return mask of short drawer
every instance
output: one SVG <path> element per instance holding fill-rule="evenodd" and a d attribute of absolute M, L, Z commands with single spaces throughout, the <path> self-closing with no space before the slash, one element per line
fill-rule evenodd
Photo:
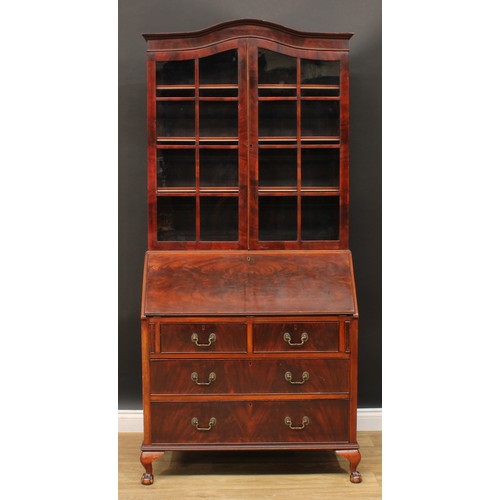
<path fill-rule="evenodd" d="M 349 393 L 349 359 L 261 359 L 253 360 L 233 359 L 229 360 L 215 359 L 193 359 L 162 360 L 156 359 L 151 361 L 151 393 L 159 395 L 166 394 L 259 394 L 263 393 L 286 394 L 321 393 Z"/>
<path fill-rule="evenodd" d="M 339 352 L 339 322 L 314 322 L 294 323 L 288 322 L 284 323 L 276 322 L 262 323 L 256 322 L 253 326 L 253 340 L 254 352 L 325 352 Z"/>
<path fill-rule="evenodd" d="M 160 323 L 160 351 L 163 353 L 247 353 L 247 328 L 245 323 L 193 323 L 187 322 L 185 323 Z"/>
<path fill-rule="evenodd" d="M 182 402 L 151 403 L 151 430 L 153 443 L 192 444 L 239 444 L 250 443 L 254 445 L 261 443 L 332 443 L 347 442 L 349 428 L 348 419 L 349 401 L 345 400 L 281 401 L 227 401 L 186 403 Z"/>

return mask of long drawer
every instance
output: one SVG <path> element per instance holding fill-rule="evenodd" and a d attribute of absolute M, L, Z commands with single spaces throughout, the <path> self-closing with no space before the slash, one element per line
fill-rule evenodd
<path fill-rule="evenodd" d="M 151 360 L 151 394 L 230 394 L 271 393 L 291 394 L 312 393 L 349 393 L 349 359 L 250 359 L 187 359 Z"/>
<path fill-rule="evenodd" d="M 247 327 L 245 323 L 203 323 L 187 322 L 185 323 L 160 323 L 160 351 L 163 353 L 204 353 L 208 354 L 219 353 L 247 353 Z"/>
<path fill-rule="evenodd" d="M 271 352 L 338 352 L 339 348 L 339 322 L 306 322 L 300 323 L 282 322 L 255 322 L 253 328 L 253 338 L 254 352 L 260 353 Z"/>
<path fill-rule="evenodd" d="M 292 443 L 348 442 L 348 420 L 349 400 L 325 400 L 303 401 L 294 401 L 226 401 L 185 403 L 181 402 L 151 403 L 151 431 L 153 444 L 195 444 Z"/>

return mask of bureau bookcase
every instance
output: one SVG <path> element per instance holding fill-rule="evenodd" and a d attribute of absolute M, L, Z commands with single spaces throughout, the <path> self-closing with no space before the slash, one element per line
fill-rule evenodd
<path fill-rule="evenodd" d="M 303 33 L 263 21 L 243 20 L 228 22 L 196 33 L 144 34 L 147 44 L 148 176 L 148 248 L 145 259 L 142 304 L 142 345 L 144 432 L 141 461 L 145 468 L 142 484 L 153 484 L 152 462 L 168 450 L 241 450 L 330 449 L 349 460 L 352 482 L 362 481 L 357 468 L 361 458 L 356 438 L 358 313 L 351 255 L 348 244 L 349 176 L 348 126 L 349 119 L 348 33 Z"/>

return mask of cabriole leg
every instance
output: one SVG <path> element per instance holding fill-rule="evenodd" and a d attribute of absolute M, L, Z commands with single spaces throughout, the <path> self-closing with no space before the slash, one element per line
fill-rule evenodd
<path fill-rule="evenodd" d="M 359 483 L 362 481 L 362 477 L 360 473 L 356 470 L 359 463 L 361 459 L 361 456 L 359 450 L 336 450 L 337 455 L 341 456 L 349 461 L 350 465 L 350 481 L 353 483 Z"/>
<path fill-rule="evenodd" d="M 152 462 L 158 458 L 164 455 L 164 452 L 141 452 L 140 460 L 146 471 L 143 475 L 141 481 L 143 485 L 150 485 L 154 483 L 154 477 L 152 471 Z"/>

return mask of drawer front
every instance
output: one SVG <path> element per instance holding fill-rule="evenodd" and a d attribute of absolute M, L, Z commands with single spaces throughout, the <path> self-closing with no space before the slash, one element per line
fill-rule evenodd
<path fill-rule="evenodd" d="M 313 401 L 232 401 L 181 403 L 151 403 L 151 430 L 153 443 L 192 444 L 295 443 L 335 443 L 348 441 L 348 418 L 349 400 L 315 400 Z"/>
<path fill-rule="evenodd" d="M 224 394 L 261 393 L 290 394 L 317 393 L 349 393 L 349 359 L 272 359 L 260 360 L 178 359 L 176 360 L 151 360 L 151 394 Z"/>
<path fill-rule="evenodd" d="M 160 323 L 160 349 L 162 353 L 206 353 L 210 354 L 215 353 L 247 353 L 247 328 L 245 323 Z"/>
<path fill-rule="evenodd" d="M 293 323 L 259 323 L 255 322 L 253 329 L 253 334 L 254 352 L 339 352 L 339 322 Z"/>

